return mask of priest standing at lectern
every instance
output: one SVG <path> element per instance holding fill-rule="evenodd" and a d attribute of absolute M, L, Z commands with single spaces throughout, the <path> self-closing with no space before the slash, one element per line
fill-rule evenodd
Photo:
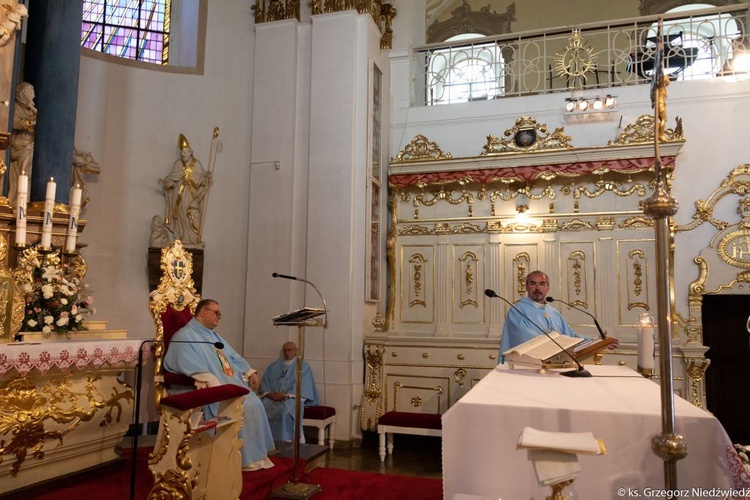
<path fill-rule="evenodd" d="M 526 278 L 526 286 L 527 296 L 514 304 L 514 308 L 510 308 L 507 314 L 500 344 L 498 360 L 502 360 L 504 352 L 542 334 L 539 328 L 549 332 L 555 332 L 572 337 L 584 338 L 573 331 L 568 325 L 558 310 L 546 302 L 546 298 L 549 291 L 549 279 L 545 273 L 537 270 L 528 274 Z"/>
<path fill-rule="evenodd" d="M 169 371 L 186 375 L 195 379 L 197 387 L 211 387 L 224 384 L 231 384 L 243 387 L 249 386 L 251 390 L 244 398 L 243 403 L 244 415 L 239 437 L 243 440 L 241 451 L 243 472 L 269 468 L 274 466 L 267 453 L 275 449 L 273 439 L 263 406 L 255 392 L 259 385 L 257 374 L 243 357 L 238 353 L 221 337 L 214 331 L 222 317 L 218 302 L 210 299 L 203 299 L 196 306 L 194 317 L 172 337 L 163 362 L 164 368 Z M 208 418 L 216 417 L 213 405 L 207 405 L 205 411 Z"/>
<path fill-rule="evenodd" d="M 282 348 L 282 356 L 272 363 L 266 370 L 261 381 L 260 392 L 274 439 L 278 441 L 290 441 L 294 439 L 295 431 L 295 412 L 297 353 L 297 345 L 293 342 L 286 342 Z M 318 396 L 311 368 L 308 363 L 303 360 L 301 373 L 300 404 L 300 417 L 304 418 L 304 406 L 313 406 L 318 404 Z M 300 432 L 300 442 L 304 442 L 304 434 Z"/>

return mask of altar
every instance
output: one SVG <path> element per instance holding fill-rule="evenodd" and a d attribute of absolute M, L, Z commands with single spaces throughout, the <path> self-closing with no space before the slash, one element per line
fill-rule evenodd
<path fill-rule="evenodd" d="M 142 340 L 121 338 L 117 339 L 74 340 L 10 343 L 0 345 L 0 494 L 26 487 L 39 482 L 102 464 L 119 458 L 115 450 L 128 429 L 133 413 L 134 391 L 121 380 L 123 370 L 135 369 Z"/>
<path fill-rule="evenodd" d="M 580 498 L 617 498 L 620 488 L 646 496 L 646 489 L 664 489 L 664 466 L 662 460 L 651 451 L 650 436 L 661 432 L 660 386 L 624 366 L 586 365 L 592 378 L 568 378 L 555 373 L 542 374 L 532 370 L 512 370 L 500 364 L 443 415 L 443 460 L 444 498 L 449 500 L 469 496 L 488 498 L 543 500 L 552 491 L 538 483 L 533 463 L 527 458 L 527 450 L 517 449 L 517 441 L 524 427 L 557 432 L 590 432 L 605 443 L 606 455 L 579 455 L 581 470 L 573 483 Z M 688 445 L 689 455 L 677 463 L 677 478 L 680 489 L 704 488 L 737 489 L 750 487 L 747 475 L 741 476 L 742 466 L 724 429 L 715 417 L 675 395 L 676 432 L 684 436 Z M 686 498 L 701 498 L 693 492 Z"/>

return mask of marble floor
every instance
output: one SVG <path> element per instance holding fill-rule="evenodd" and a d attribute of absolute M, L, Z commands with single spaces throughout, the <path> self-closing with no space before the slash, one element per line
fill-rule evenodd
<path fill-rule="evenodd" d="M 378 453 L 378 433 L 367 433 L 359 446 L 354 446 L 347 443 L 336 443 L 333 450 L 327 450 L 323 467 L 403 475 L 438 479 L 442 477 L 441 439 L 434 437 L 403 435 L 395 435 L 393 455 L 387 456 L 385 462 L 381 462 Z"/>
<path fill-rule="evenodd" d="M 337 441 L 333 450 L 315 447 L 321 454 L 315 459 L 317 466 L 340 469 L 379 473 L 396 474 L 409 476 L 441 479 L 442 473 L 441 439 L 433 437 L 405 435 L 395 435 L 393 455 L 386 457 L 385 462 L 381 462 L 378 453 L 378 434 L 369 432 L 364 434 L 361 442 L 352 442 Z M 139 436 L 138 447 L 154 445 L 155 435 Z M 293 456 L 293 449 L 289 442 L 277 446 L 284 456 Z M 132 437 L 125 437 L 122 447 L 131 447 Z M 316 443 L 316 437 L 312 435 L 306 435 L 307 443 Z M 304 458 L 304 451 L 300 451 L 300 457 Z M 284 451 L 284 445 L 291 448 Z"/>

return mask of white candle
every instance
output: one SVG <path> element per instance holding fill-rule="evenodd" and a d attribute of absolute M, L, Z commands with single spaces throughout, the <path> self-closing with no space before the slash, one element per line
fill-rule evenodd
<path fill-rule="evenodd" d="M 54 182 L 54 178 L 50 178 L 50 180 L 47 184 L 44 212 L 44 219 L 42 228 L 41 247 L 44 248 L 51 248 L 51 241 L 53 225 L 53 218 L 56 189 L 56 183 Z"/>
<path fill-rule="evenodd" d="M 23 171 L 18 178 L 18 185 L 16 207 L 16 218 L 15 241 L 16 246 L 21 247 L 26 246 L 26 231 L 27 217 L 26 213 L 28 189 L 28 177 Z"/>
<path fill-rule="evenodd" d="M 65 250 L 66 252 L 71 253 L 75 252 L 77 236 L 78 219 L 80 211 L 81 199 L 82 195 L 82 191 L 76 184 L 76 187 L 72 189 L 70 199 L 70 215 Z"/>
<path fill-rule="evenodd" d="M 653 370 L 655 365 L 655 342 L 654 337 L 655 329 L 653 325 L 654 321 L 653 317 L 648 313 L 642 313 L 639 320 L 638 333 L 638 367 L 643 370 Z"/>

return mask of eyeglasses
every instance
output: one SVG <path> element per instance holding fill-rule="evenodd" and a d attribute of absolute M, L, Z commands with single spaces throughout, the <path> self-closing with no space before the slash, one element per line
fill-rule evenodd
<path fill-rule="evenodd" d="M 219 319 L 221 319 L 222 316 L 220 311 L 219 310 L 207 309 L 205 310 L 212 313 Z"/>

